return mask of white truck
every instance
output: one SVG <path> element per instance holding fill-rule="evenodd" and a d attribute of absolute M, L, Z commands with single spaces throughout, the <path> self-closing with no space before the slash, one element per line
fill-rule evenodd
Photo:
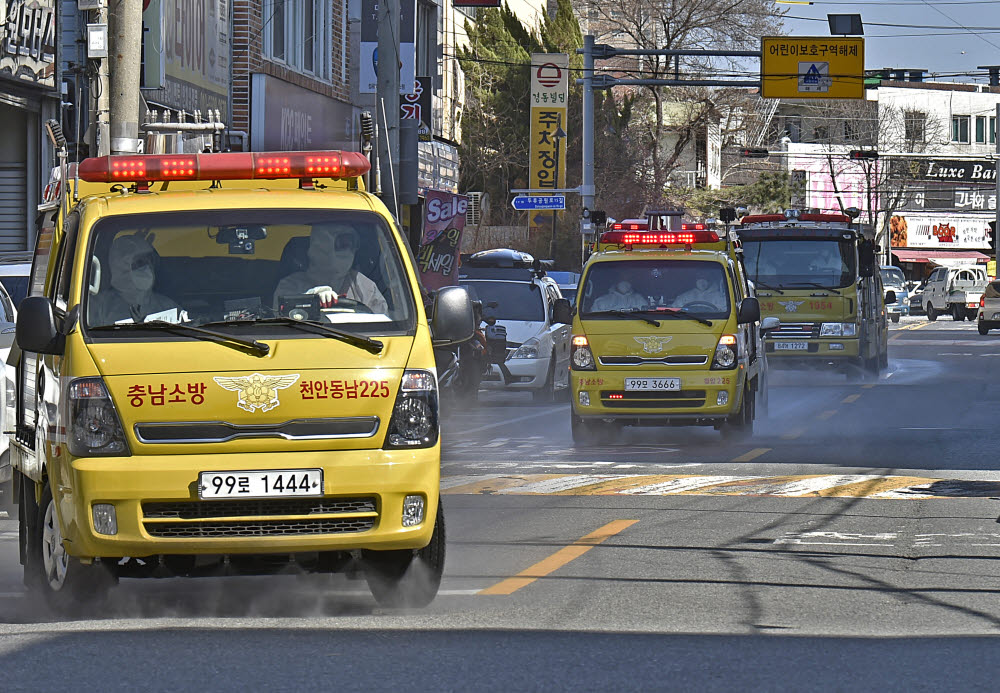
<path fill-rule="evenodd" d="M 935 321 L 938 315 L 948 313 L 957 321 L 965 319 L 971 321 L 977 318 L 979 303 L 988 282 L 985 267 L 974 265 L 953 267 L 940 267 L 934 270 L 928 279 L 923 294 L 924 303 L 928 320 Z"/>

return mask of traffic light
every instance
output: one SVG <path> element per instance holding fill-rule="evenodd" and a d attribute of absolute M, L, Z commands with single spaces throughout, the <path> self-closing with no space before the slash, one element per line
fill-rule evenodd
<path fill-rule="evenodd" d="M 748 147 L 740 149 L 740 156 L 744 158 L 766 158 L 770 155 L 766 148 L 752 148 Z"/>
<path fill-rule="evenodd" d="M 849 153 L 849 158 L 853 160 L 858 160 L 867 159 L 871 160 L 878 159 L 878 150 L 851 150 Z"/>
<path fill-rule="evenodd" d="M 607 221 L 607 215 L 605 211 L 599 210 L 595 210 L 590 212 L 590 219 L 593 225 L 597 227 L 602 227 L 606 225 Z"/>

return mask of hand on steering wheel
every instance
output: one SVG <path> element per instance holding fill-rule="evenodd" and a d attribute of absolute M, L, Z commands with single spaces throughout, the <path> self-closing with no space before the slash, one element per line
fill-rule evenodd
<path fill-rule="evenodd" d="M 313 294 L 318 296 L 321 308 L 329 308 L 338 303 L 339 299 L 339 295 L 329 286 L 318 286 L 310 289 L 305 292 L 307 294 Z"/>
<path fill-rule="evenodd" d="M 713 303 L 706 301 L 697 300 L 686 303 L 682 307 L 683 310 L 690 310 L 688 309 L 696 310 L 700 307 L 712 311 L 716 311 L 720 310 L 718 306 Z"/>

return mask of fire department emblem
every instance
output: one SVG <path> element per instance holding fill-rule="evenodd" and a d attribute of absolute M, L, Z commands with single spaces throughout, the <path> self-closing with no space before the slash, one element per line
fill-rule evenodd
<path fill-rule="evenodd" d="M 251 413 L 258 409 L 263 413 L 279 406 L 278 391 L 290 387 L 299 379 L 300 374 L 271 376 L 255 373 L 245 377 L 213 377 L 214 381 L 224 389 L 238 392 L 237 407 Z"/>
<path fill-rule="evenodd" d="M 643 347 L 643 353 L 654 354 L 664 351 L 665 345 L 671 341 L 672 336 L 657 336 L 636 336 L 632 338 Z"/>
<path fill-rule="evenodd" d="M 793 312 L 797 312 L 799 306 L 805 302 L 803 301 L 795 301 L 790 300 L 786 301 L 778 301 L 778 303 L 784 307 L 786 312 L 792 313 Z"/>

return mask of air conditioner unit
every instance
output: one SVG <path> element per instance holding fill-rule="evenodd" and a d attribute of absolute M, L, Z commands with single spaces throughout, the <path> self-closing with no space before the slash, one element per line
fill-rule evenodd
<path fill-rule="evenodd" d="M 466 216 L 466 226 L 471 227 L 478 226 L 481 222 L 483 208 L 484 198 L 488 197 L 487 193 L 477 191 L 465 193 L 468 199 L 468 204 Z"/>

